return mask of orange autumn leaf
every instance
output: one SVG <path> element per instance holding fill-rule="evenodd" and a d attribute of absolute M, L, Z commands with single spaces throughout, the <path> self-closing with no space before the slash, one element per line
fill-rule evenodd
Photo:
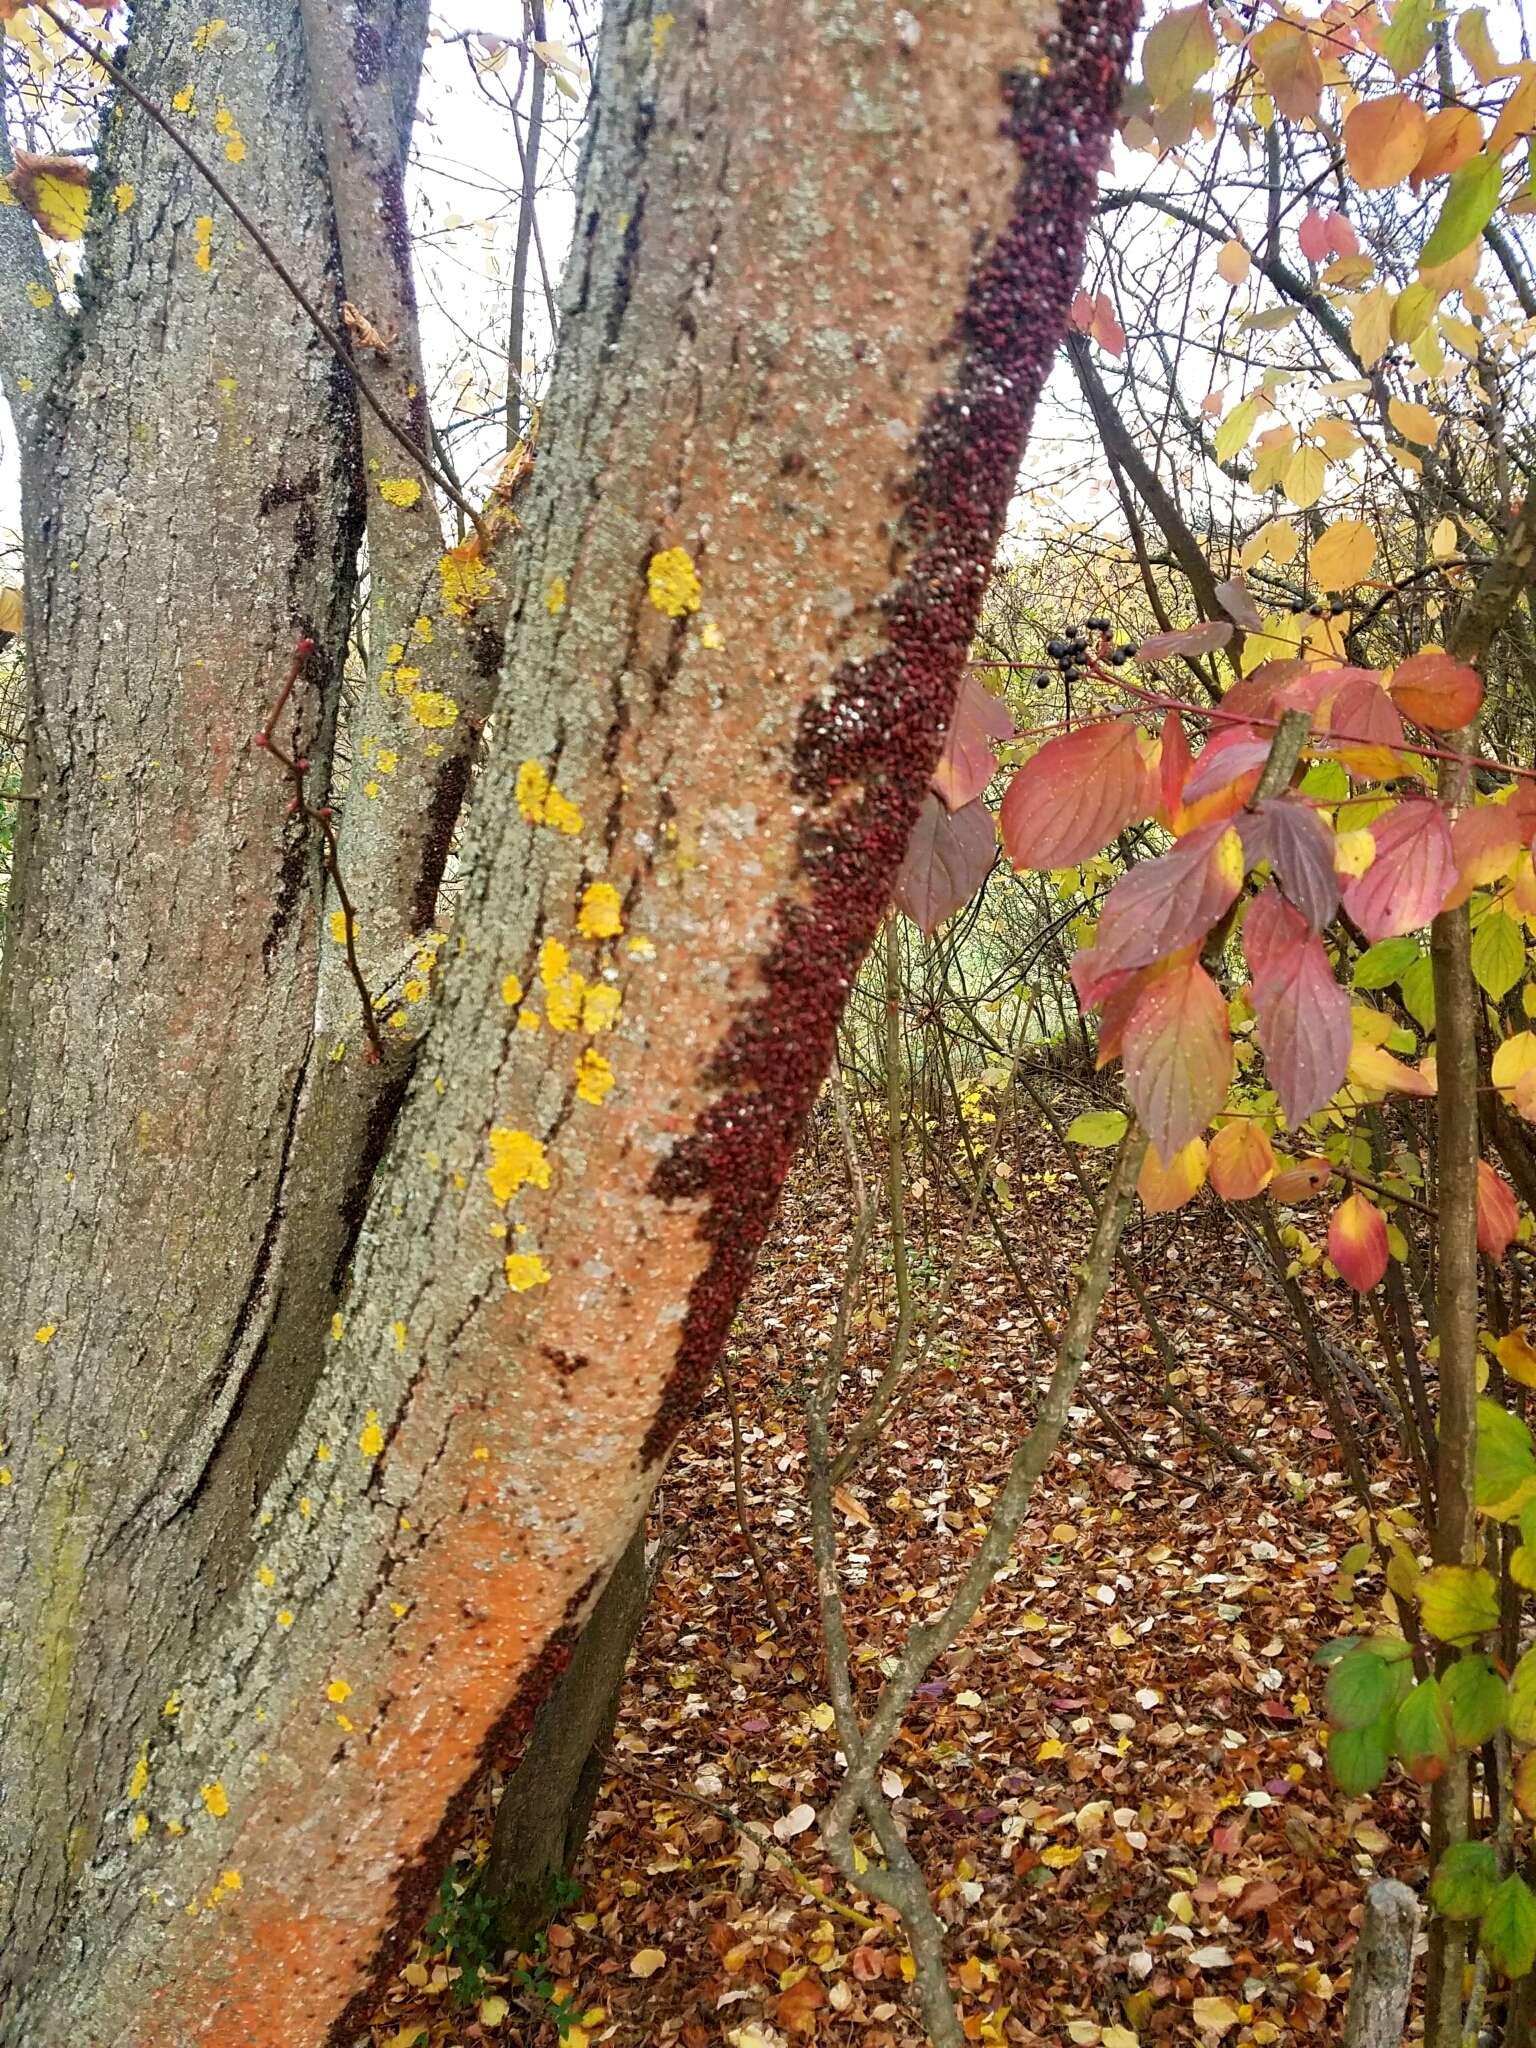
<path fill-rule="evenodd" d="M 1339 1205 L 1330 1219 L 1328 1231 L 1328 1256 L 1339 1273 L 1356 1292 L 1366 1293 L 1379 1282 L 1386 1270 L 1389 1253 L 1386 1223 L 1382 1211 L 1364 1195 L 1356 1192 Z"/>
<path fill-rule="evenodd" d="M 1239 1118 L 1221 1128 L 1210 1142 L 1208 1156 L 1208 1176 L 1214 1191 L 1226 1201 L 1250 1200 L 1272 1182 L 1276 1171 L 1275 1157 L 1269 1136 L 1262 1125 L 1246 1118 Z"/>

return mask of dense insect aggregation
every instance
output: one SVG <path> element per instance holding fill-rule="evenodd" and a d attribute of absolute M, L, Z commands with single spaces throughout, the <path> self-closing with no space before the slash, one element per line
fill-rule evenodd
<path fill-rule="evenodd" d="M 651 1186 L 662 1199 L 708 1198 L 704 1228 L 715 1255 L 691 1295 L 673 1378 L 642 1448 L 647 1463 L 663 1455 L 699 1396 L 747 1277 L 809 1107 L 824 1074 L 847 989 L 883 911 L 947 725 L 1033 411 L 1063 332 L 1099 168 L 1106 150 L 1137 9 L 1125 0 L 1105 8 L 1071 0 L 1037 63 L 1004 78 L 1005 126 L 1021 161 L 1009 223 L 976 271 L 954 330 L 962 356 L 954 388 L 935 405 L 923 429 L 903 514 L 904 573 L 889 602 L 887 645 L 872 658 L 843 667 L 828 699 L 805 707 L 793 765 L 794 789 L 811 805 L 799 841 L 804 894 L 784 905 L 779 939 L 763 970 L 764 990 L 724 1045 L 711 1078 L 722 1093 L 699 1127 L 659 1168 Z"/>

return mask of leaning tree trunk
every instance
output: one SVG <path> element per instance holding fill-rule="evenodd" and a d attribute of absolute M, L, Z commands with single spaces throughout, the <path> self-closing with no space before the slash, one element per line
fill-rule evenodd
<path fill-rule="evenodd" d="M 342 578 L 326 575 L 353 424 L 305 415 L 305 375 L 329 392 L 322 361 L 233 233 L 211 244 L 271 317 L 229 342 L 264 363 L 250 390 L 213 345 L 199 206 L 161 166 L 145 187 L 181 193 L 176 267 L 112 272 L 113 331 L 87 326 L 60 439 L 63 514 L 34 539 L 32 609 L 41 651 L 38 805 L 7 985 L 12 1188 L 26 1185 L 1 1284 L 14 1351 L 1 1588 L 14 1711 L 2 1733 L 5 2043 L 40 2048 L 342 2041 L 423 1902 L 478 1774 L 515 1747 L 640 1519 L 663 1456 L 703 1385 L 743 1287 L 938 750 L 1034 402 L 1062 330 L 1134 10 L 1126 1 L 938 0 L 918 11 L 818 0 L 612 1 L 546 430 L 515 559 L 508 660 L 434 1011 L 351 1252 L 341 1310 L 282 1344 L 283 1389 L 240 1347 L 253 1315 L 275 1315 L 286 1274 L 274 1176 L 326 1170 L 293 1106 L 295 1065 L 312 1057 L 316 879 L 285 835 L 277 778 L 242 746 L 295 616 L 334 632 Z M 313 235 L 309 270 L 325 272 L 331 215 L 287 10 L 267 0 L 219 86 Z M 267 1481 L 250 1513 L 223 1487 L 219 1570 L 205 1583 L 200 1486 L 230 1427 L 255 1410 L 272 1421 L 243 1470 Z M 174 379 L 153 353 L 197 327 L 190 437 L 161 436 L 149 399 Z M 191 518 L 268 577 L 225 592 L 214 545 L 171 574 L 164 535 Z M 191 21 L 176 4 L 135 62 L 174 89 Z M 365 87 L 380 67 L 362 0 L 337 19 Z M 240 509 L 304 531 L 287 556 L 231 532 Z M 104 621 L 104 643 L 58 640 L 49 600 Z M 462 617 L 489 571 L 461 557 L 441 573 Z M 156 608 L 122 661 L 103 662 L 142 591 Z M 272 465 L 297 412 L 314 468 Z M 142 662 L 156 677 L 147 724 L 132 711 Z M 223 428 L 226 376 L 234 402 L 270 411 Z M 335 1066 L 374 1089 L 354 1041 Z M 112 490 L 133 515 L 107 543 Z"/>
<path fill-rule="evenodd" d="M 499 1935 L 510 1950 L 528 1951 L 557 1908 L 561 1880 L 570 1876 L 590 1823 L 620 1705 L 624 1670 L 644 1618 L 649 1587 L 642 1522 L 615 1567 L 554 1688 L 535 1714 L 522 1755 L 507 1781 L 496 1812 L 490 1852 L 476 1883 L 496 1908 Z"/>

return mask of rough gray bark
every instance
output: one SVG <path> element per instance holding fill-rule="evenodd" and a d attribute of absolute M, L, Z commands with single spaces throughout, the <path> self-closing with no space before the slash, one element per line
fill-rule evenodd
<path fill-rule="evenodd" d="M 256 260 L 133 116 L 111 126 L 109 171 L 140 194 L 96 244 L 107 267 L 35 486 L 30 591 L 38 665 L 37 786 L 4 999 L 15 1231 L 0 1252 L 0 1323 L 12 1348 L 0 1568 L 11 1715 L 2 1728 L 5 2048 L 229 2048 L 347 2038 L 391 1936 L 430 1895 L 458 1804 L 514 1746 L 637 1525 L 665 1452 L 714 1363 L 938 749 L 1034 400 L 1062 329 L 1131 9 L 1039 0 L 936 0 L 898 32 L 871 0 L 613 1 L 548 425 L 511 573 L 511 648 L 435 1005 L 398 1115 L 352 1038 L 332 1062 L 314 855 L 284 847 L 282 779 L 241 753 L 302 622 L 337 656 L 354 521 L 351 394 Z M 352 177 L 382 132 L 358 33 L 386 17 L 357 0 L 330 25 L 352 58 L 351 131 L 322 164 L 294 8 L 263 0 L 245 35 L 191 52 L 198 21 L 179 3 L 146 12 L 131 59 L 162 100 L 185 82 L 231 109 L 285 252 L 338 301 L 332 213 L 346 253 L 369 242 Z M 331 1071 L 326 1114 L 304 1092 L 321 1059 Z M 346 1255 L 305 1264 L 312 1231 Z"/>
<path fill-rule="evenodd" d="M 1353 1958 L 1353 1972 L 1344 2025 L 1343 2048 L 1397 2048 L 1402 2039 L 1413 1978 L 1413 1945 L 1419 1922 L 1419 1904 L 1409 1888 L 1394 1879 L 1375 1882 L 1367 1892 L 1362 1930 Z"/>
<path fill-rule="evenodd" d="M 570 1874 L 587 1833 L 618 1712 L 626 1663 L 644 1618 L 649 1589 L 643 1523 L 635 1532 L 581 1634 L 564 1672 L 535 1716 L 523 1754 L 505 1786 L 496 1816 L 490 1852 L 478 1883 L 500 1908 L 500 1933 L 509 1948 L 524 1952 L 551 1917 L 559 1880 Z"/>

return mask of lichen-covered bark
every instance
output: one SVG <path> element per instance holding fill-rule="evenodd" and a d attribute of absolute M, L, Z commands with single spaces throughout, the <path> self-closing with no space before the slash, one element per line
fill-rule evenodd
<path fill-rule="evenodd" d="M 294 1115 L 310 1059 L 317 954 L 315 868 L 284 814 L 288 790 L 248 746 L 302 630 L 318 649 L 294 725 L 323 779 L 349 599 L 355 524 L 351 417 L 331 358 L 185 162 L 130 104 L 105 123 L 102 223 L 89 248 L 80 312 L 38 386 L 35 333 L 17 355 L 9 322 L 0 322 L 24 440 L 30 744 L 0 1017 L 0 1469 L 0 1975 L 23 1980 L 68 1902 L 164 1699 L 153 1652 L 181 1654 L 209 1613 L 186 1531 L 208 1455 L 260 1350 L 269 1255 Z M 126 62 L 165 101 L 185 87 L 204 148 L 220 149 L 219 106 L 247 154 L 223 165 L 320 290 L 332 268 L 332 228 L 293 4 L 255 0 L 234 30 L 198 40 L 209 10 L 185 0 L 140 10 Z M 0 292 L 36 287 L 14 206 Z"/>
<path fill-rule="evenodd" d="M 118 1781 L 50 1931 L 56 1968 L 22 1988 L 0 2040 L 40 2048 L 347 2039 L 348 2007 L 430 1886 L 456 1803 L 523 1728 L 632 1531 L 738 1298 L 939 745 L 1033 404 L 1063 325 L 1132 8 L 966 0 L 895 11 L 860 0 L 612 1 L 604 26 L 600 93 L 545 436 L 522 537 L 497 749 L 478 793 L 440 1001 L 354 1254 L 349 1290 L 304 1419 L 254 1519 L 251 1569 L 189 1649 L 149 1638 L 126 1726 L 145 1748 L 143 1775 Z M 94 1733 L 84 1724 L 63 1746 L 83 1774 Z M 176 1708 L 145 1712 L 143 1672 Z"/>

